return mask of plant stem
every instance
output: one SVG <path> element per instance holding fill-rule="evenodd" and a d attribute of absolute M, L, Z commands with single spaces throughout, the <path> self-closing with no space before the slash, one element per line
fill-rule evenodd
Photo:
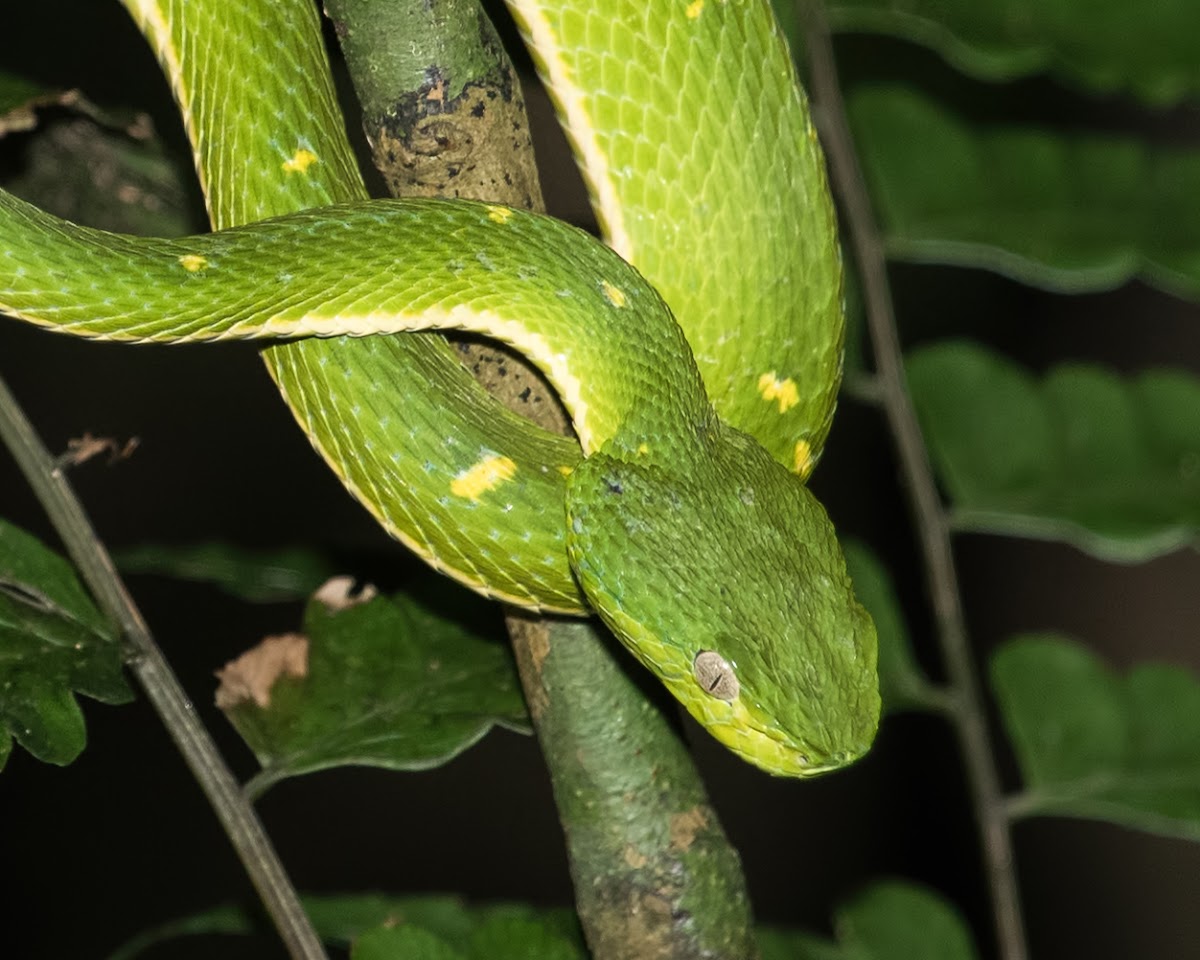
<path fill-rule="evenodd" d="M 10 451 L 62 539 L 68 553 L 103 611 L 118 625 L 130 652 L 128 664 L 207 797 L 244 865 L 291 956 L 297 960 L 324 960 L 325 952 L 255 812 L 224 762 L 128 593 L 104 545 L 100 542 L 65 476 L 41 442 L 4 382 L 0 379 L 0 438 Z"/>
<path fill-rule="evenodd" d="M 947 516 L 939 496 L 915 411 L 908 392 L 883 248 L 846 117 L 828 25 L 818 2 L 807 4 L 806 45 L 817 118 L 830 167 L 831 178 L 841 200 L 860 275 L 881 403 L 894 439 L 924 557 L 939 644 L 954 696 L 950 712 L 963 754 L 981 836 L 1000 955 L 1005 960 L 1026 960 L 1027 955 L 1008 816 L 994 763 L 984 703 L 963 615 Z"/>

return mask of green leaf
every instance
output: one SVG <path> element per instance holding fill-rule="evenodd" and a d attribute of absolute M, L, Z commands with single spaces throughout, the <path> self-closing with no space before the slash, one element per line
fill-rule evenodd
<path fill-rule="evenodd" d="M 765 928 L 756 929 L 756 936 L 760 952 L 760 960 L 845 960 L 846 955 L 840 946 L 831 941 L 802 932 L 771 927 Z"/>
<path fill-rule="evenodd" d="M 377 598 L 336 611 L 313 599 L 304 618 L 309 644 L 306 674 L 300 678 L 282 676 L 270 689 L 265 708 L 251 698 L 228 708 L 226 713 L 264 767 L 250 784 L 258 792 L 283 778 L 342 765 L 365 765 L 397 770 L 419 770 L 443 764 L 480 739 L 494 725 L 527 731 L 526 711 L 508 646 L 497 641 L 500 624 L 496 607 L 441 578 L 430 577 L 408 594 Z"/>
<path fill-rule="evenodd" d="M 76 758 L 87 742 L 84 721 L 73 691 L 113 705 L 133 698 L 122 673 L 121 651 L 116 636 L 80 584 L 70 564 L 27 533 L 0 520 L 0 769 L 11 750 L 10 736 L 42 761 L 63 765 Z"/>
<path fill-rule="evenodd" d="M 1156 104 L 1172 103 L 1200 92 L 1200 63 L 1195 55 L 1194 39 L 1200 28 L 1200 9 L 1193 3 L 1174 0 L 1151 0 L 1138 6 L 1136 17 L 1122 0 L 1057 0 L 1051 4 L 1019 0 L 832 0 L 827 9 L 832 28 L 839 30 L 876 32 L 897 36 L 934 49 L 962 71 L 987 79 L 1007 79 L 1045 70 L 1095 92 L 1126 90 Z"/>
<path fill-rule="evenodd" d="M 559 955 L 569 958 L 583 958 L 583 935 L 574 912 L 558 907 L 544 910 L 523 904 L 468 905 L 456 896 L 390 896 L 382 894 L 357 894 L 340 896 L 305 896 L 304 907 L 323 940 L 334 943 L 348 943 L 376 926 L 419 928 L 471 958 L 479 956 L 485 960 L 503 960 L 507 947 L 492 942 L 505 936 L 525 950 L 547 950 L 543 953 L 517 953 L 518 958 L 533 956 L 550 960 Z M 565 948 L 569 951 L 563 954 L 553 953 Z"/>
<path fill-rule="evenodd" d="M 848 960 L 911 960 L 918 957 L 922 960 L 976 960 L 977 954 L 968 928 L 956 910 L 937 894 L 914 884 L 891 881 L 876 884 L 837 912 L 835 928 Z"/>
<path fill-rule="evenodd" d="M 356 950 L 386 948 L 396 942 L 375 933 L 376 928 L 419 931 L 409 943 L 419 943 L 421 949 L 435 949 L 440 945 L 469 960 L 502 960 L 504 949 L 533 950 L 513 955 L 534 960 L 583 960 L 586 956 L 582 934 L 574 913 L 563 908 L 539 909 L 513 902 L 471 907 L 458 897 L 442 895 L 397 897 L 380 894 L 305 896 L 302 903 L 322 941 L 341 946 L 357 941 Z M 231 935 L 272 934 L 271 926 L 257 907 L 223 905 L 163 924 L 139 934 L 110 955 L 108 960 L 132 960 L 155 945 L 184 936 L 222 934 Z M 510 937 L 513 948 L 499 946 L 500 954 L 479 953 L 475 950 L 492 950 L 497 937 Z M 397 954 L 408 960 L 409 954 Z"/>
<path fill-rule="evenodd" d="M 322 938 L 330 942 L 347 943 L 373 927 L 414 926 L 430 932 L 457 949 L 472 954 L 472 943 L 481 936 L 485 944 L 494 931 L 512 923 L 535 926 L 556 942 L 565 942 L 582 950 L 582 933 L 573 911 L 563 908 L 540 909 L 517 903 L 499 903 L 480 906 L 467 904 L 459 897 L 444 895 L 394 897 L 380 894 L 304 897 L 305 907 Z"/>
<path fill-rule="evenodd" d="M 912 653 L 906 624 L 888 572 L 870 549 L 860 542 L 848 539 L 842 543 L 848 570 L 859 600 L 871 615 L 875 623 L 879 642 L 879 675 L 883 704 L 885 712 L 898 712 L 908 709 L 936 709 L 944 699 L 940 691 L 931 684 L 918 667 Z"/>
<path fill-rule="evenodd" d="M 349 895 L 307 896 L 303 900 L 306 911 L 324 941 L 346 945 L 369 929 L 381 926 L 415 926 L 429 931 L 450 943 L 464 943 L 474 926 L 475 921 L 472 910 L 458 897 L 442 895 L 399 897 L 382 894 L 347 894 Z"/>
<path fill-rule="evenodd" d="M 227 904 L 208 909 L 189 916 L 169 921 L 142 931 L 122 944 L 108 956 L 108 960 L 132 960 L 158 944 L 182 937 L 219 934 L 228 935 L 247 935 L 266 928 L 265 923 L 257 913 L 243 906 Z"/>
<path fill-rule="evenodd" d="M 1142 664 L 1121 677 L 1083 646 L 1053 635 L 1024 635 L 1008 641 L 991 659 L 992 685 L 1026 785 L 1025 793 L 1012 802 L 1014 815 L 1061 815 L 1103 820 L 1152 832 L 1200 840 L 1200 684 L 1191 672 L 1168 665 Z"/>
<path fill-rule="evenodd" d="M 1200 295 L 1200 151 L 1148 145 L 1138 140 L 1032 127 L 970 124 L 916 91 L 895 86 L 866 86 L 851 93 L 847 108 L 890 257 L 991 269 L 1033 286 L 1066 291 L 1110 289 L 1135 276 L 1193 300 Z"/>
<path fill-rule="evenodd" d="M 148 544 L 116 552 L 113 557 L 121 571 L 128 574 L 155 574 L 214 585 L 230 594 L 251 602 L 274 602 L 308 597 L 336 572 L 330 562 L 319 554 L 306 548 L 283 548 L 269 551 L 244 549 L 223 543 L 203 543 L 181 546 Z"/>
<path fill-rule="evenodd" d="M 1008 361 L 970 342 L 948 341 L 917 350 L 908 357 L 908 383 L 937 472 L 952 501 L 954 526 L 960 529 L 1067 541 L 1098 557 L 1135 563 L 1195 542 L 1200 524 L 1200 380 L 1182 372 L 1154 371 L 1126 380 L 1096 366 L 1068 364 L 1055 368 L 1040 381 Z"/>
<path fill-rule="evenodd" d="M 79 581 L 71 564 L 61 556 L 45 547 L 39 540 L 17 527 L 0 519 L 0 589 L 15 599 L 19 599 L 36 609 L 110 639 L 115 635 Z"/>
<path fill-rule="evenodd" d="M 466 956 L 431 933 L 416 927 L 405 926 L 401 927 L 380 927 L 369 931 L 357 940 L 351 952 L 351 960 L 469 960 Z"/>
<path fill-rule="evenodd" d="M 457 958 L 464 960 L 584 960 L 588 955 L 577 919 L 566 909 L 538 909 L 522 904 L 499 904 L 473 908 L 450 896 L 400 897 L 370 894 L 302 898 L 321 940 L 333 944 L 355 943 L 354 960 L 399 960 Z M 967 930 L 952 906 L 926 888 L 894 881 L 877 884 L 837 912 L 838 943 L 799 931 L 763 927 L 758 933 L 763 960 L 976 960 Z M 109 956 L 109 960 L 132 960 L 151 946 L 182 935 L 250 933 L 268 930 L 266 920 L 256 911 L 226 905 L 172 922 L 140 935 Z M 382 931 L 412 931 L 403 937 L 391 937 Z"/>
<path fill-rule="evenodd" d="M 586 960 L 587 955 L 581 943 L 568 940 L 540 920 L 530 916 L 494 915 L 484 919 L 470 936 L 468 955 L 472 960 Z"/>
<path fill-rule="evenodd" d="M 955 908 L 934 892 L 918 885 L 897 881 L 885 881 L 874 884 L 838 910 L 835 916 L 836 943 L 804 933 L 769 929 L 758 931 L 762 960 L 942 960 L 976 960 L 977 954 L 968 929 Z"/>

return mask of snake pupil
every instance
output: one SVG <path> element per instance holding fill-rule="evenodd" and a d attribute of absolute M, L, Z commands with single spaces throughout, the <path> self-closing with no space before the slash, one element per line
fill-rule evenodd
<path fill-rule="evenodd" d="M 693 663 L 693 672 L 697 681 L 706 692 L 719 699 L 730 702 L 736 699 L 741 689 L 732 664 L 719 654 L 713 651 L 701 651 L 695 657 Z"/>

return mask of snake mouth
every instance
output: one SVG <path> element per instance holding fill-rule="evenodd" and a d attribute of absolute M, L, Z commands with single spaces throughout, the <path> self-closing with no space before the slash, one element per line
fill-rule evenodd
<path fill-rule="evenodd" d="M 860 748 L 837 751 L 815 758 L 811 750 L 787 738 L 779 739 L 764 731 L 760 743 L 747 750 L 742 750 L 732 744 L 727 744 L 748 761 L 777 776 L 806 777 L 817 776 L 843 768 L 860 759 L 869 750 L 869 745 Z"/>
<path fill-rule="evenodd" d="M 710 710 L 705 718 L 697 717 L 715 738 L 746 761 L 775 776 L 790 777 L 812 777 L 843 768 L 862 758 L 869 750 L 871 741 L 858 742 L 845 746 L 843 738 L 838 749 L 819 747 L 810 740 L 802 740 L 755 716 L 746 703 L 739 699 L 726 704 L 725 716 L 716 719 Z"/>

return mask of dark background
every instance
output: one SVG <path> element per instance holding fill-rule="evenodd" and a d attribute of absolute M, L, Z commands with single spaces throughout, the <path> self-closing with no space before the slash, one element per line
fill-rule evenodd
<path fill-rule="evenodd" d="M 0 370 L 53 451 L 84 432 L 142 439 L 135 457 L 112 467 L 96 461 L 75 471 L 72 480 L 109 546 L 222 540 L 253 548 L 302 543 L 324 549 L 360 577 L 394 588 L 412 573 L 412 561 L 351 501 L 296 429 L 251 346 L 127 347 L 71 341 L 0 320 Z M 43 766 L 17 748 L 0 780 L 0 958 L 99 957 L 148 925 L 252 893 L 225 839 L 151 711 L 141 699 L 122 709 L 85 702 L 90 747 L 65 770 Z M 713 801 L 744 860 L 757 913 L 765 921 L 827 929 L 832 910 L 876 876 L 898 876 L 928 883 L 961 906 L 990 956 L 990 918 L 959 760 L 951 732 L 933 717 L 889 718 L 872 755 L 851 770 L 812 782 L 775 781 L 732 758 L 701 734 L 693 736 Z M 298 886 L 305 891 L 456 892 L 474 899 L 569 904 L 570 883 L 546 776 L 534 740 L 500 732 L 440 770 L 408 776 L 348 768 L 285 782 L 266 795 L 259 808 Z M 1062 545 L 968 536 L 955 540 L 972 634 L 981 658 L 1014 631 L 1051 629 L 1078 636 L 1122 668 L 1147 657 L 1200 668 L 1195 642 L 1200 557 L 1189 551 L 1131 568 L 1110 567 Z M 1101 824 L 1040 819 L 1015 826 L 1018 866 L 1034 957 L 1189 957 L 1200 943 L 1200 847 Z M 1129 372 L 1154 364 L 1198 368 L 1196 308 L 1134 284 L 1106 296 L 1052 297 L 980 272 L 894 266 L 893 282 L 907 342 L 970 331 L 1039 369 L 1067 356 L 1103 362 Z M 3 11 L 0 65 L 57 87 L 81 87 L 96 102 L 147 109 L 170 146 L 187 156 L 158 70 L 118 4 L 46 0 Z M 814 484 L 842 531 L 867 539 L 887 562 L 907 603 L 918 653 L 936 677 L 921 580 L 887 436 L 874 412 L 846 400 Z M 212 705 L 213 670 L 267 633 L 293 629 L 300 617 L 296 605 L 247 606 L 205 587 L 139 576 L 129 583 L 152 628 L 239 775 L 253 772 L 253 760 Z M 928 54 L 860 37 L 838 47 L 847 74 L 902 72 L 994 110 L 1037 119 L 1082 115 L 1078 100 L 1046 83 L 1028 82 L 994 90 L 969 84 Z M 551 209 L 569 218 L 585 218 L 583 197 L 543 101 L 534 100 Z M 8 458 L 0 455 L 0 515 L 56 542 L 39 508 Z M 268 941 L 241 947 L 210 939 L 160 950 L 155 957 L 282 956 Z M 1145 122 L 1126 103 L 1089 104 L 1082 119 L 1099 124 Z M 21 164 L 22 137 L 0 143 L 0 169 Z M 1181 112 L 1149 122 L 1186 133 L 1192 118 Z M 1001 734 L 996 735 L 1007 784 L 1018 786 Z"/>

